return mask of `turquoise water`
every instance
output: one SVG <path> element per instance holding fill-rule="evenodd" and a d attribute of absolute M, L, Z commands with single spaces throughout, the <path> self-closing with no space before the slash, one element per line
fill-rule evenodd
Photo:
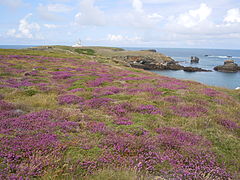
<path fill-rule="evenodd" d="M 219 72 L 213 70 L 213 68 L 218 65 L 223 65 L 224 61 L 228 59 L 227 55 L 228 56 L 232 56 L 232 59 L 240 66 L 240 50 L 218 49 L 195 49 L 173 48 L 152 48 L 157 50 L 157 51 L 173 58 L 174 60 L 181 61 L 180 65 L 198 67 L 214 71 L 211 72 L 186 72 L 181 70 L 179 71 L 173 71 L 169 70 L 163 71 L 152 71 L 154 72 L 163 75 L 180 79 L 191 80 L 197 81 L 205 84 L 233 89 L 240 86 L 240 72 L 234 73 L 229 73 Z M 200 58 L 200 62 L 197 64 L 190 64 L 190 56 L 196 56 Z M 148 49 L 150 48 L 124 48 L 130 50 L 137 50 Z"/>

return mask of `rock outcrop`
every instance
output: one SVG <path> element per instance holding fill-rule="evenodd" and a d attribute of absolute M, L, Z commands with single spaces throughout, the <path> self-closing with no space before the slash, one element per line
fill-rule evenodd
<path fill-rule="evenodd" d="M 115 57 L 115 61 L 116 59 L 120 59 L 128 65 L 125 66 L 131 66 L 131 67 L 143 69 L 148 70 L 183 70 L 189 72 L 208 72 L 211 70 L 206 70 L 201 68 L 193 67 L 185 67 L 181 65 L 176 61 L 172 59 L 165 61 L 161 59 L 155 59 L 151 57 L 145 56 L 125 56 L 123 57 Z"/>
<path fill-rule="evenodd" d="M 143 51 L 147 51 L 156 53 L 158 51 L 154 49 L 149 49 L 147 50 L 141 50 Z"/>
<path fill-rule="evenodd" d="M 191 63 L 199 63 L 199 58 L 195 56 L 191 56 Z"/>
<path fill-rule="evenodd" d="M 226 60 L 225 62 L 224 60 L 224 65 L 214 67 L 215 72 L 216 71 L 225 72 L 236 72 L 240 71 L 240 66 L 237 65 L 239 64 L 234 63 L 234 60 Z"/>
<path fill-rule="evenodd" d="M 187 72 L 213 72 L 210 70 L 206 70 L 201 68 L 195 67 L 184 67 L 184 69 L 183 70 Z"/>

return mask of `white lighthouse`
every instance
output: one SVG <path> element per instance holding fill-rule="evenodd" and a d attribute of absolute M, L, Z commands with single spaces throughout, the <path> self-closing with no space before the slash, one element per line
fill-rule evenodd
<path fill-rule="evenodd" d="M 73 47 L 82 47 L 82 44 L 80 39 L 76 42 L 77 43 L 72 46 Z"/>

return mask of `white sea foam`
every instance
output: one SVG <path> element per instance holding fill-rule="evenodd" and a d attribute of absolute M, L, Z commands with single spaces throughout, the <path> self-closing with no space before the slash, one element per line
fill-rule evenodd
<path fill-rule="evenodd" d="M 214 58 L 218 58 L 225 59 L 229 58 L 236 59 L 240 59 L 240 57 L 235 56 L 231 57 L 233 56 L 214 56 L 211 55 L 207 57 Z"/>

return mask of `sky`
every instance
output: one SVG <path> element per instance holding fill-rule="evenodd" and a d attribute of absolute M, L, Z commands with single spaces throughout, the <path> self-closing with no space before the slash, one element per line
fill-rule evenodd
<path fill-rule="evenodd" d="M 240 49 L 240 0 L 33 0 L 0 0 L 0 44 L 5 45 L 51 45 L 55 44 L 62 45 L 74 45 L 78 39 L 81 39 L 83 45 L 111 46 L 122 47 L 149 47 L 172 48 L 211 48 L 234 49 Z"/>

